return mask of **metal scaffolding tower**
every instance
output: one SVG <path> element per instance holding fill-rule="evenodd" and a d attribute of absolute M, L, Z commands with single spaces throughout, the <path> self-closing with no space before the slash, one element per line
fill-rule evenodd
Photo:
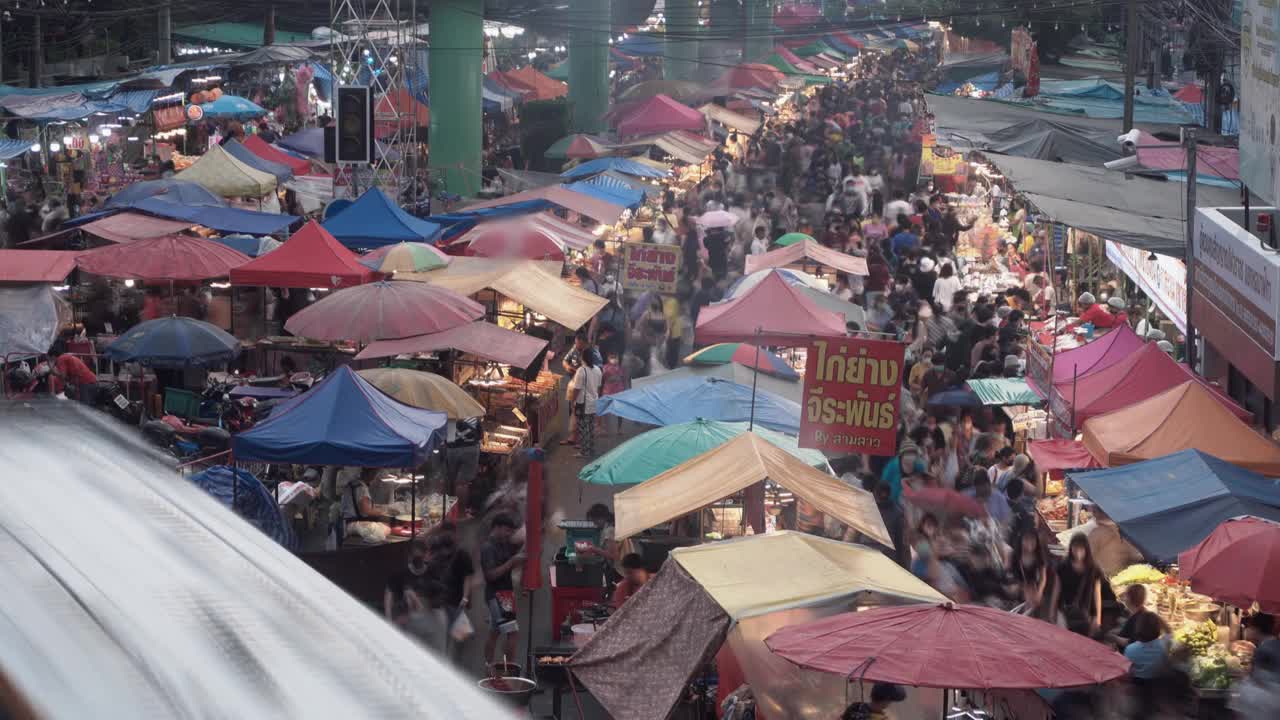
<path fill-rule="evenodd" d="M 415 188 L 418 152 L 418 98 L 426 99 L 425 52 L 420 52 L 419 37 L 427 28 L 418 24 L 415 0 L 330 0 L 331 22 L 331 63 L 336 85 L 369 86 L 373 107 L 375 145 L 373 162 L 368 165 L 339 164 L 335 179 L 335 193 L 348 192 L 352 198 L 372 186 L 380 187 L 396 202 L 405 189 Z"/>

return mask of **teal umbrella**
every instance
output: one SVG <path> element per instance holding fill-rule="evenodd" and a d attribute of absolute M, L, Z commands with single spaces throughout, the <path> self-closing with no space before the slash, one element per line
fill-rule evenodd
<path fill-rule="evenodd" d="M 691 422 L 669 425 L 646 432 L 620 445 L 610 452 L 587 465 L 579 474 L 579 478 L 588 483 L 606 485 L 634 485 L 645 481 L 721 445 L 748 430 L 748 423 L 731 423 L 698 419 Z M 799 448 L 796 438 L 757 426 L 752 431 L 767 441 L 781 448 L 810 465 L 824 468 L 827 461 L 820 451 Z"/>

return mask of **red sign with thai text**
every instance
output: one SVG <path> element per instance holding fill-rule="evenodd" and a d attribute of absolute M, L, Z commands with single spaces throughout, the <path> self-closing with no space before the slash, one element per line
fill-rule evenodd
<path fill-rule="evenodd" d="M 804 381 L 799 446 L 833 452 L 893 456 L 896 452 L 896 439 L 904 377 L 904 344 L 895 342 L 844 337 L 829 337 L 814 339 L 808 348 Z"/>

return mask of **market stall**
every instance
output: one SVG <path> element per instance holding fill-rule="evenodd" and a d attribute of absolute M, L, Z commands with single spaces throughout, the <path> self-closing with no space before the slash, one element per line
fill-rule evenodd
<path fill-rule="evenodd" d="M 379 188 L 371 188 L 338 213 L 327 215 L 322 227 L 343 245 L 349 248 L 373 249 L 402 242 L 433 242 L 439 236 L 441 228 L 438 224 L 412 216 L 397 205 Z"/>
<path fill-rule="evenodd" d="M 813 240 L 805 240 L 800 242 L 781 247 L 759 255 L 749 255 L 746 259 L 745 271 L 748 275 L 762 269 L 775 268 L 792 268 L 808 273 L 813 269 L 815 275 L 822 276 L 824 268 L 853 275 L 866 276 L 868 272 L 866 258 L 848 255 L 825 247 Z M 825 278 L 834 285 L 834 276 Z M 834 275 L 833 271 L 826 275 Z"/>
<path fill-rule="evenodd" d="M 222 197 L 245 197 L 260 198 L 276 188 L 277 180 L 275 176 L 257 169 L 236 158 L 220 145 L 213 145 L 189 167 L 175 175 L 175 179 L 196 183 Z"/>
<path fill-rule="evenodd" d="M 1069 383 L 1076 379 L 1107 369 L 1128 357 L 1142 348 L 1145 343 L 1126 323 L 1079 347 L 1055 353 L 1051 359 L 1052 384 Z M 1048 396 L 1048 389 L 1037 384 L 1039 379 L 1029 372 L 1029 379 L 1041 395 Z"/>
<path fill-rule="evenodd" d="M 843 336 L 845 332 L 845 317 L 821 308 L 775 272 L 750 289 L 731 300 L 706 306 L 699 315 L 694 340 L 699 344 L 722 342 L 747 341 L 767 345 L 790 346 L 807 343 L 807 336 Z"/>

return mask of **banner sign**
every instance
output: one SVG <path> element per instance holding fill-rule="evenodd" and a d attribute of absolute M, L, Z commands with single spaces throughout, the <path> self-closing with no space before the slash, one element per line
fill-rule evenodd
<path fill-rule="evenodd" d="M 1206 298 L 1272 359 L 1280 360 L 1280 262 L 1270 250 L 1264 250 L 1256 237 L 1215 209 L 1197 209 L 1195 230 L 1196 294 Z"/>
<path fill-rule="evenodd" d="M 936 146 L 936 135 L 929 134 L 922 136 L 921 160 L 919 172 L 920 178 L 959 175 L 967 175 L 968 166 L 964 154 L 950 149 Z"/>
<path fill-rule="evenodd" d="M 1106 240 L 1106 257 L 1118 268 L 1131 278 L 1155 304 L 1166 317 L 1170 318 L 1181 332 L 1186 332 L 1186 267 L 1182 260 L 1164 255 L 1153 256 L 1147 251 Z"/>
<path fill-rule="evenodd" d="M 1280 164 L 1280 147 L 1277 143 L 1277 127 L 1280 119 L 1280 68 L 1280 8 L 1274 0 L 1244 0 L 1243 20 L 1240 33 L 1241 54 L 1240 160 L 1240 175 L 1251 191 L 1273 203 L 1277 202 L 1277 174 Z M 1214 112 L 1220 111 L 1215 98 L 1207 98 Z"/>
<path fill-rule="evenodd" d="M 624 289 L 642 291 L 656 291 L 662 293 L 676 293 L 677 281 L 679 277 L 681 250 L 678 246 L 647 243 L 623 243 L 624 268 L 622 283 Z"/>
<path fill-rule="evenodd" d="M 896 455 L 896 439 L 904 375 L 904 343 L 843 337 L 814 338 L 808 348 L 803 389 L 804 397 L 800 427 L 799 446 L 827 451 L 888 456 Z"/>

